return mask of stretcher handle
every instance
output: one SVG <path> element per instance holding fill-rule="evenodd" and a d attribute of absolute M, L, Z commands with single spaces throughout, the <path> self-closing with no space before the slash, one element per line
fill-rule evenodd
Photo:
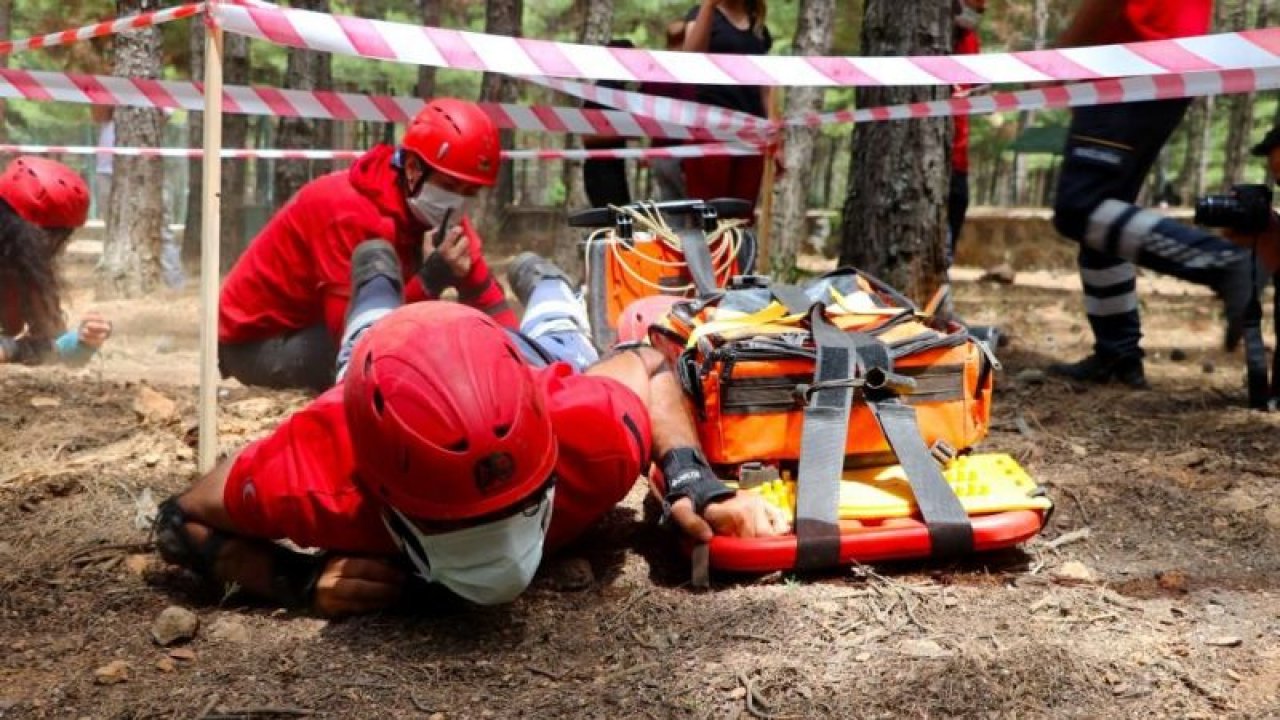
<path fill-rule="evenodd" d="M 709 200 L 689 199 L 655 202 L 638 202 L 624 206 L 639 211 L 655 209 L 664 214 L 699 216 L 704 208 L 708 206 L 715 210 L 717 216 L 721 218 L 750 218 L 752 213 L 751 202 L 738 198 L 717 198 Z M 596 207 L 577 211 L 569 215 L 568 224 L 572 227 L 596 228 L 613 226 L 615 222 L 615 212 L 607 207 Z"/>

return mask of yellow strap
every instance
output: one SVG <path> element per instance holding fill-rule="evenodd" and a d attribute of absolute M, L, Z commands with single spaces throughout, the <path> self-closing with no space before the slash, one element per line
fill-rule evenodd
<path fill-rule="evenodd" d="M 686 348 L 695 346 L 698 340 L 708 335 L 728 332 L 734 330 L 741 330 L 780 323 L 794 324 L 803 318 L 803 314 L 788 316 L 786 307 L 775 301 L 763 309 L 754 313 L 718 319 L 699 325 L 693 329 L 686 343 Z"/>

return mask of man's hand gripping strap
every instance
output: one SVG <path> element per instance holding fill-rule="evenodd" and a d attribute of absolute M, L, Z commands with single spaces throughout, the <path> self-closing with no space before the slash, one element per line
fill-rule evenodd
<path fill-rule="evenodd" d="M 172 564 L 183 566 L 211 579 L 217 558 L 228 537 L 225 533 L 209 527 L 207 539 L 202 543 L 197 543 L 185 528 L 189 518 L 177 502 L 177 496 L 173 496 L 160 504 L 153 525 L 153 532 L 157 548 L 163 559 Z"/>
<path fill-rule="evenodd" d="M 691 447 L 674 448 L 664 454 L 659 461 L 659 466 L 666 481 L 666 491 L 664 497 L 664 505 L 668 508 L 679 499 L 687 497 L 692 500 L 695 510 L 700 516 L 707 506 L 713 502 L 733 496 L 736 492 L 723 483 L 715 474 L 701 453 Z"/>

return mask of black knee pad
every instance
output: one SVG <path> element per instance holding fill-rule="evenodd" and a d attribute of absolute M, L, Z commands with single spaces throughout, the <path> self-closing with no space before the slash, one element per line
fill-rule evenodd
<path fill-rule="evenodd" d="M 208 538 L 202 543 L 197 543 L 186 528 L 188 517 L 178 503 L 177 496 L 172 496 L 159 505 L 153 528 L 156 545 L 161 557 L 170 563 L 185 567 L 207 576 L 211 572 L 220 550 L 227 538 L 226 534 L 210 527 Z"/>

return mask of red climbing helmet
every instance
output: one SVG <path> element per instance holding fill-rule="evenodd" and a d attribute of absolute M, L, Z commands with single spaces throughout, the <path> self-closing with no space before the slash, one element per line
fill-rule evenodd
<path fill-rule="evenodd" d="M 618 317 L 616 334 L 618 343 L 626 343 L 643 342 L 647 340 L 650 326 L 659 323 L 682 298 L 668 295 L 656 295 L 636 299 L 627 306 Z"/>
<path fill-rule="evenodd" d="M 75 229 L 85 224 L 90 202 L 87 184 L 79 174 L 62 163 L 39 157 L 23 156 L 11 162 L 0 177 L 0 198 L 7 202 L 20 217 L 37 227 Z"/>
<path fill-rule="evenodd" d="M 542 390 L 536 385 L 533 373 L 503 328 L 487 315 L 459 303 L 432 301 L 403 306 L 374 324 L 356 346 L 345 380 L 344 404 L 361 484 L 404 515 L 424 520 L 458 520 L 478 517 L 513 506 L 545 485 L 557 461 L 557 447 Z"/>
<path fill-rule="evenodd" d="M 459 180 L 484 186 L 493 186 L 497 182 L 500 157 L 500 145 L 498 131 L 490 117 L 475 103 L 452 98 L 441 98 L 430 101 L 412 120 L 402 142 L 402 150 L 413 153 L 429 167 Z"/>

